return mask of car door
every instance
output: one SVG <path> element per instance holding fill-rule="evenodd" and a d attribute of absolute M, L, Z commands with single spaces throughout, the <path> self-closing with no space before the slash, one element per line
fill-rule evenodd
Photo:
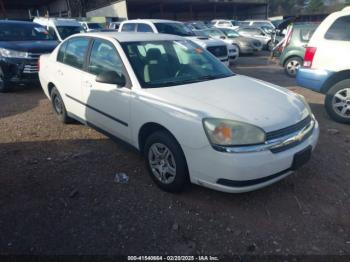
<path fill-rule="evenodd" d="M 120 75 L 124 75 L 127 80 L 128 78 L 125 68 L 116 48 L 115 48 L 114 44 L 106 40 L 99 39 L 95 39 L 92 44 L 86 70 L 83 76 L 83 101 L 86 106 L 85 116 L 84 118 L 88 123 L 93 125 L 102 131 L 103 131 L 118 137 L 124 140 L 130 141 L 131 137 L 130 122 L 130 102 L 131 88 L 129 83 L 124 86 L 118 86 L 114 84 L 101 83 L 96 81 L 96 77 L 100 74 L 113 71 Z"/>
<path fill-rule="evenodd" d="M 84 117 L 85 108 L 80 102 L 82 95 L 82 74 L 86 58 L 87 51 L 89 46 L 90 38 L 76 37 L 67 41 L 62 44 L 58 53 L 57 60 L 57 65 L 54 73 L 55 75 L 56 83 L 55 83 L 59 91 L 65 102 L 66 108 L 69 112 L 80 118 Z"/>

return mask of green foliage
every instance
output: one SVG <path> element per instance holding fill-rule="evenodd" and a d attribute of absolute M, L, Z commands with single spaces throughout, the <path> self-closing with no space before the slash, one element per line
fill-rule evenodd
<path fill-rule="evenodd" d="M 309 5 L 308 3 L 307 10 L 311 13 L 321 13 L 323 10 L 324 4 L 323 0 L 310 0 Z"/>

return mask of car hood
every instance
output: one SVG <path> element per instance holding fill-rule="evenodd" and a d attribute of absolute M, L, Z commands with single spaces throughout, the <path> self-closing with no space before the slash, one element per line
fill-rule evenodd
<path fill-rule="evenodd" d="M 294 124 L 305 118 L 309 113 L 308 109 L 305 105 L 304 101 L 296 94 L 288 90 L 260 80 L 240 75 L 236 75 L 231 77 L 203 82 L 186 85 L 161 88 L 146 89 L 146 91 L 152 98 L 177 108 L 182 112 L 188 112 L 201 118 L 212 117 L 229 119 L 253 124 L 262 128 L 267 132 L 277 130 Z"/>
<path fill-rule="evenodd" d="M 196 43 L 204 48 L 211 46 L 220 46 L 225 45 L 225 41 L 224 43 L 222 40 L 207 38 L 209 37 L 185 37 L 188 39 Z"/>
<path fill-rule="evenodd" d="M 34 53 L 49 53 L 53 51 L 58 44 L 58 42 L 56 41 L 52 41 L 47 41 L 0 41 L 0 47 L 17 51 L 27 52 Z"/>

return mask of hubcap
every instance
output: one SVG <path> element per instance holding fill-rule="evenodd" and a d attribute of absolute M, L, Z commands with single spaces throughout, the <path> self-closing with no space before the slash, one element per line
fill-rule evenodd
<path fill-rule="evenodd" d="M 58 96 L 55 96 L 54 101 L 54 107 L 57 114 L 62 114 L 63 110 L 63 107 L 62 102 Z"/>
<path fill-rule="evenodd" d="M 350 88 L 345 88 L 343 89 L 338 91 L 334 96 L 332 100 L 332 105 L 335 112 L 342 117 L 346 118 L 350 118 Z"/>
<path fill-rule="evenodd" d="M 295 60 L 290 61 L 287 65 L 287 69 L 289 74 L 292 75 L 296 75 L 297 71 L 300 67 L 300 65 L 299 61 Z"/>
<path fill-rule="evenodd" d="M 172 153 L 169 148 L 165 145 L 161 143 L 154 143 L 150 148 L 148 155 L 148 159 L 150 167 L 151 167 L 152 173 L 159 181 L 165 184 L 169 184 L 173 182 L 175 178 L 176 174 L 176 166 L 175 159 Z"/>

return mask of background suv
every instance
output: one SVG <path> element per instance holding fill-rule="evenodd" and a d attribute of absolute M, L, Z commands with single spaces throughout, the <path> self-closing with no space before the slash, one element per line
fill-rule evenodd
<path fill-rule="evenodd" d="M 342 11 L 331 14 L 322 22 L 315 32 L 310 41 L 306 50 L 303 67 L 297 72 L 297 81 L 299 85 L 321 93 L 326 94 L 325 103 L 327 111 L 332 118 L 339 122 L 350 124 L 350 29 L 350 7 L 346 7 Z"/>
<path fill-rule="evenodd" d="M 230 61 L 229 62 L 229 57 L 232 57 L 232 62 L 237 59 L 238 55 L 238 51 L 236 47 L 230 46 L 230 47 L 224 42 L 220 40 L 210 39 L 206 37 L 200 37 L 196 36 L 192 30 L 183 24 L 184 23 L 168 20 L 162 20 L 154 19 L 150 20 L 144 19 L 138 19 L 136 20 L 129 20 L 122 23 L 119 28 L 119 32 L 143 32 L 162 33 L 167 34 L 178 35 L 186 38 L 194 42 L 202 47 L 206 49 L 218 58 L 223 63 L 228 66 Z"/>
<path fill-rule="evenodd" d="M 305 54 L 306 46 L 317 27 L 319 25 L 315 23 L 299 23 L 292 25 L 291 30 L 290 28 L 286 37 L 286 42 L 279 61 L 281 66 L 283 66 L 287 75 L 291 77 L 295 77 L 298 70 L 303 63 L 303 59 Z"/>
<path fill-rule="evenodd" d="M 39 70 L 38 59 L 41 54 L 51 53 L 58 43 L 48 32 L 45 28 L 37 24 L 31 22 L 15 21 L 0 21 L 0 92 L 10 91 L 15 83 L 19 84 L 34 82 L 38 81 L 38 68 Z"/>

